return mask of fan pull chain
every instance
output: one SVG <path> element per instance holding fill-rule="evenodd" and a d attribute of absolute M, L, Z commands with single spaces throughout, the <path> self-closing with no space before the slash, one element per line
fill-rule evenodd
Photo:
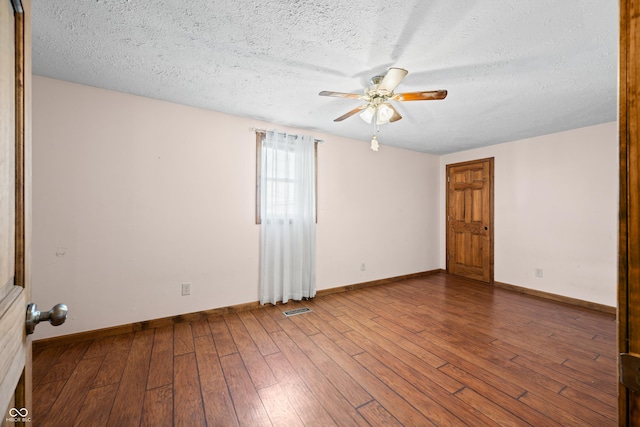
<path fill-rule="evenodd" d="M 373 129 L 373 134 L 370 149 L 374 151 L 378 151 L 379 145 L 376 134 L 379 133 L 379 125 L 377 124 L 377 120 L 376 115 L 377 117 L 377 112 L 375 113 L 372 119 Z"/>

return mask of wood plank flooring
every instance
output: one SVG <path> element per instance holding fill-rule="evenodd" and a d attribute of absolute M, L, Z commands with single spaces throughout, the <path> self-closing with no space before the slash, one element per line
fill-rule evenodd
<path fill-rule="evenodd" d="M 34 400 L 31 421 L 38 426 L 76 425 L 81 426 L 402 426 L 617 426 L 616 326 L 615 316 L 500 289 L 443 274 L 436 275 L 280 305 L 56 347 L 49 347 L 33 353 Z M 313 312 L 285 318 L 281 311 L 306 306 Z"/>

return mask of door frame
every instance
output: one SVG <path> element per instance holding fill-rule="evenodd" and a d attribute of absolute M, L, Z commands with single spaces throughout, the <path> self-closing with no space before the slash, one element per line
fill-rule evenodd
<path fill-rule="evenodd" d="M 637 65 L 640 60 L 640 17 L 637 12 L 640 7 L 640 0 L 620 0 L 619 5 L 619 28 L 620 32 L 619 49 L 619 107 L 618 111 L 619 139 L 619 224 L 618 247 L 618 309 L 617 318 L 618 352 L 640 355 L 640 142 L 639 103 L 640 71 Z M 636 425 L 640 420 L 640 394 L 621 384 L 620 369 L 618 371 L 618 425 Z M 620 358 L 618 364 L 620 368 Z"/>
<path fill-rule="evenodd" d="M 16 35 L 21 38 L 21 49 L 16 60 L 16 161 L 16 284 L 23 287 L 27 302 L 32 301 L 31 286 L 31 244 L 32 222 L 32 111 L 31 107 L 32 91 L 32 53 L 31 0 L 11 0 L 22 7 L 22 11 L 16 19 Z M 24 369 L 16 388 L 16 406 L 32 410 L 32 338 L 25 333 L 26 357 Z M 24 306 L 25 316 L 27 307 Z"/>
<path fill-rule="evenodd" d="M 450 273 L 449 256 L 449 252 L 450 244 L 449 240 L 450 230 L 450 223 L 448 218 L 450 205 L 449 194 L 449 172 L 452 167 L 464 166 L 470 164 L 482 162 L 489 162 L 489 231 L 490 260 L 489 273 L 489 284 L 494 284 L 494 183 L 495 157 L 484 158 L 449 164 L 445 165 L 445 178 L 444 176 L 446 201 L 445 208 L 445 247 L 446 269 L 447 273 Z"/>

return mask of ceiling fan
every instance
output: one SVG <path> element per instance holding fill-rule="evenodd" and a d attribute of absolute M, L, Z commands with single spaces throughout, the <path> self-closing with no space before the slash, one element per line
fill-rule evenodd
<path fill-rule="evenodd" d="M 371 85 L 365 89 L 363 94 L 348 93 L 328 91 L 322 91 L 318 95 L 346 98 L 358 99 L 364 101 L 365 103 L 337 118 L 334 121 L 338 122 L 350 117 L 361 111 L 360 115 L 366 122 L 370 123 L 373 121 L 378 124 L 399 121 L 402 117 L 389 101 L 391 100 L 400 101 L 442 100 L 447 96 L 447 90 L 442 90 L 398 93 L 394 93 L 394 90 L 397 86 L 408 73 L 407 70 L 400 68 L 390 68 L 385 75 L 374 76 L 371 80 Z"/>

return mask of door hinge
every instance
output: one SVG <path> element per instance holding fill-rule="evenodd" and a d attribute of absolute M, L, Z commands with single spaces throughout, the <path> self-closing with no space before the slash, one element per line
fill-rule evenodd
<path fill-rule="evenodd" d="M 640 394 L 640 356 L 638 355 L 626 353 L 621 353 L 619 358 L 620 380 L 621 384 L 633 391 Z"/>
<path fill-rule="evenodd" d="M 450 178 L 449 175 L 447 178 L 447 182 L 450 182 Z"/>

